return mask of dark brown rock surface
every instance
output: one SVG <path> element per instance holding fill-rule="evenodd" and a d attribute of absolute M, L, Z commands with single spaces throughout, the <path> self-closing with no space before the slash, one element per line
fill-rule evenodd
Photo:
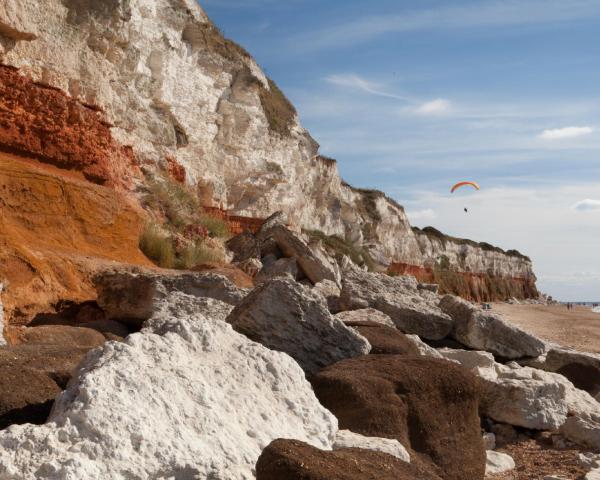
<path fill-rule="evenodd" d="M 363 435 L 397 439 L 408 449 L 418 453 L 425 462 L 429 459 L 443 471 L 446 480 L 483 479 L 485 469 L 485 451 L 480 432 L 479 407 L 479 385 L 476 378 L 464 368 L 442 360 L 398 355 L 370 355 L 341 361 L 322 370 L 312 381 L 315 392 L 322 404 L 337 416 L 340 429 L 347 429 Z"/>
<path fill-rule="evenodd" d="M 257 480 L 441 480 L 438 476 L 427 472 L 421 468 L 402 461 L 393 456 L 384 453 L 368 450 L 351 448 L 332 451 L 323 451 L 299 441 L 279 439 L 272 442 L 262 453 L 258 460 L 256 468 Z"/>

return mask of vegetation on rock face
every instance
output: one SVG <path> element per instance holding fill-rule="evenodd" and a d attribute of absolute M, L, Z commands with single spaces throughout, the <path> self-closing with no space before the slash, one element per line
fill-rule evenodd
<path fill-rule="evenodd" d="M 441 242 L 444 247 L 448 241 L 454 243 L 461 245 L 469 245 L 476 248 L 479 248 L 485 251 L 493 251 L 510 256 L 520 258 L 526 261 L 531 261 L 530 258 L 522 254 L 516 250 L 511 250 L 505 251 L 502 249 L 485 242 L 476 242 L 472 240 L 459 238 L 450 236 L 443 233 L 433 227 L 429 226 L 422 229 L 415 227 L 411 227 L 416 234 L 423 234 L 430 238 L 435 239 Z"/>
<path fill-rule="evenodd" d="M 261 103 L 271 130 L 282 136 L 290 135 L 290 131 L 296 116 L 296 109 L 279 88 L 272 79 L 268 79 L 269 89 L 266 89 L 261 83 L 259 87 L 259 94 Z"/>
<path fill-rule="evenodd" d="M 348 256 L 354 263 L 360 266 L 367 266 L 370 272 L 374 270 L 374 262 L 367 250 L 362 247 L 358 247 L 336 235 L 326 235 L 324 232 L 317 230 L 304 231 L 310 237 L 311 241 L 320 241 L 328 251 L 338 258 L 344 255 Z"/>
<path fill-rule="evenodd" d="M 139 246 L 143 253 L 160 267 L 166 268 L 189 269 L 206 262 L 222 262 L 225 258 L 223 241 L 230 236 L 228 224 L 224 220 L 205 214 L 194 192 L 188 187 L 172 179 L 166 173 L 161 172 L 147 182 L 147 192 L 143 199 L 144 206 L 156 220 L 147 224 L 140 238 Z"/>

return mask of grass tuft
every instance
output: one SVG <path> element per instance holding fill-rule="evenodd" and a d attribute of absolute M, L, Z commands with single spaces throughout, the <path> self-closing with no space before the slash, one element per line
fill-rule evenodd
<path fill-rule="evenodd" d="M 141 234 L 139 241 L 139 247 L 146 256 L 159 266 L 163 268 L 174 268 L 176 261 L 175 253 L 170 235 L 166 232 L 158 225 L 154 223 L 148 223 L 145 227 Z"/>

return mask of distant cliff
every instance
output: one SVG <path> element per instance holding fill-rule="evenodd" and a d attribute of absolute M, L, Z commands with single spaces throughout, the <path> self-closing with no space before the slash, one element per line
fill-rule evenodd
<path fill-rule="evenodd" d="M 68 135 L 58 123 L 52 133 L 41 131 L 38 145 L 33 137 L 40 129 L 29 129 L 25 145 L 20 145 L 3 113 L 0 137 L 0 148 L 34 154 L 40 161 L 79 171 L 90 181 L 132 191 L 139 195 L 144 189 L 143 171 L 161 168 L 174 172 L 193 187 L 204 206 L 219 207 L 237 215 L 262 218 L 282 209 L 291 225 L 326 236 L 333 236 L 367 253 L 372 267 L 380 270 L 409 271 L 424 279 L 441 281 L 447 290 L 478 299 L 537 296 L 530 260 L 523 256 L 413 230 L 402 207 L 378 191 L 357 189 L 341 181 L 335 161 L 319 155 L 319 145 L 300 124 L 293 106 L 244 49 L 223 37 L 195 0 L 45 0 L 24 4 L 15 0 L 6 0 L 0 8 L 0 63 L 18 68 L 20 74 L 43 86 L 61 90 L 89 109 L 104 111 L 104 142 L 86 151 L 85 165 L 73 165 L 82 158 L 76 150 L 62 156 L 47 139 Z M 19 97 L 24 110 L 38 108 L 24 97 Z M 85 130 L 86 114 L 82 109 L 80 133 Z M 460 273 L 462 281 L 441 278 Z M 107 163 L 100 153 L 115 152 Z M 69 116 L 69 125 L 79 122 L 77 117 Z"/>

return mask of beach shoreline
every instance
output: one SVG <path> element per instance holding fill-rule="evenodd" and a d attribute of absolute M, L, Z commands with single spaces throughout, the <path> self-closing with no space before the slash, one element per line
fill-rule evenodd
<path fill-rule="evenodd" d="M 546 305 L 524 304 L 512 304 L 496 302 L 492 304 L 492 311 L 501 315 L 506 321 L 534 334 L 546 341 L 581 351 L 600 353 L 600 314 L 592 311 L 590 306 L 582 306 L 576 305 L 570 310 L 563 304 Z"/>

